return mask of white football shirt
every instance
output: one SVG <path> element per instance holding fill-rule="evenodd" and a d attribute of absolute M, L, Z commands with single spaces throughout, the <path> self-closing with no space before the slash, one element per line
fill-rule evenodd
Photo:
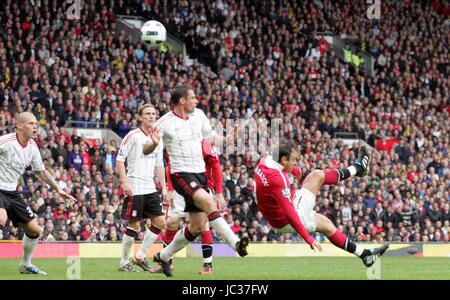
<path fill-rule="evenodd" d="M 188 115 L 187 119 L 183 119 L 172 111 L 167 113 L 158 120 L 155 125 L 160 131 L 162 138 L 170 157 L 171 173 L 185 172 L 192 173 L 201 173 L 205 172 L 205 165 L 202 153 L 202 140 L 213 135 L 213 131 L 210 122 L 202 110 L 196 108 L 193 113 Z"/>
<path fill-rule="evenodd" d="M 43 171 L 45 168 L 40 153 L 39 149 L 35 141 L 32 139 L 25 145 L 20 144 L 16 133 L 10 133 L 0 137 L 0 190 L 9 191 L 16 191 L 19 179 L 24 173 L 27 167 L 31 165 L 33 171 Z"/>
<path fill-rule="evenodd" d="M 155 167 L 159 166 L 163 166 L 163 142 L 161 141 L 156 149 L 151 154 L 147 155 L 143 155 L 143 146 L 146 142 L 151 141 L 151 138 L 144 133 L 141 128 L 137 128 L 137 129 L 130 131 L 122 140 L 116 161 L 127 162 L 127 175 L 132 189 L 133 195 L 143 195 L 157 192 L 154 180 L 155 172 Z"/>

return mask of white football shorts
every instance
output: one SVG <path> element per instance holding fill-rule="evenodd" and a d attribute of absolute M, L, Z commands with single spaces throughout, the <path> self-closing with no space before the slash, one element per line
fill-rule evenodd
<path fill-rule="evenodd" d="M 316 204 L 316 196 L 312 192 L 305 188 L 300 188 L 302 189 L 296 191 L 293 198 L 293 204 L 296 211 L 302 223 L 306 230 L 311 232 L 316 230 L 316 223 L 315 218 L 316 212 L 314 208 Z M 277 233 L 290 233 L 295 232 L 295 229 L 289 224 L 281 228 L 276 230 Z"/>
<path fill-rule="evenodd" d="M 184 197 L 179 194 L 175 191 L 173 191 L 173 197 L 172 195 L 173 207 L 172 204 L 169 208 L 167 215 L 170 217 L 175 217 L 179 219 L 180 219 L 189 215 L 189 213 L 185 212 L 185 206 L 186 206 L 185 202 Z"/>

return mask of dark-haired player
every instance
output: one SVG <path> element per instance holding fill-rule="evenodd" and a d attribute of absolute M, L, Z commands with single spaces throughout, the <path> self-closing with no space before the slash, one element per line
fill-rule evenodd
<path fill-rule="evenodd" d="M 298 158 L 298 154 L 292 144 L 284 143 L 280 147 L 278 161 L 274 160 L 271 155 L 265 155 L 261 157 L 255 170 L 256 195 L 258 208 L 275 231 L 280 233 L 289 232 L 296 232 L 310 245 L 311 249 L 322 251 L 321 245 L 309 235 L 308 231 L 317 231 L 325 234 L 332 244 L 361 258 L 364 264 L 368 267 L 372 265 L 378 257 L 384 254 L 388 247 L 387 243 L 376 249 L 365 249 L 357 245 L 343 233 L 337 230 L 334 224 L 325 216 L 315 212 L 316 196 L 323 184 L 333 185 L 352 176 L 365 177 L 369 166 L 370 154 L 364 146 L 360 148 L 358 159 L 349 168 L 339 169 L 313 170 L 302 183 L 302 188 L 291 195 L 288 173 L 292 172 Z"/>
<path fill-rule="evenodd" d="M 118 271 L 126 272 L 134 272 L 138 271 L 129 263 L 129 254 L 140 229 L 140 224 L 143 219 L 151 219 L 151 226 L 147 228 L 141 246 L 132 259 L 132 263 L 147 271 L 152 269 L 148 264 L 146 260 L 146 254 L 148 250 L 157 238 L 161 230 L 165 228 L 165 222 L 163 206 L 159 193 L 156 188 L 154 179 L 155 175 L 159 178 L 162 188 L 163 198 L 167 193 L 165 178 L 165 172 L 163 162 L 163 144 L 158 141 L 159 145 L 151 154 L 144 154 L 144 144 L 154 144 L 153 139 L 159 138 L 151 135 L 156 133 L 152 129 L 156 119 L 156 110 L 154 106 L 150 104 L 146 104 L 139 108 L 139 118 L 141 123 L 140 127 L 129 132 L 122 141 L 117 158 L 117 163 L 121 185 L 126 197 L 122 209 L 122 217 L 128 221 L 128 226 L 123 236 L 122 243 L 122 255 Z M 127 171 L 125 168 L 125 162 L 127 162 Z"/>
<path fill-rule="evenodd" d="M 193 89 L 184 85 L 175 87 L 171 95 L 171 101 L 174 107 L 172 111 L 167 113 L 156 122 L 156 127 L 160 132 L 171 161 L 171 179 L 175 190 L 185 199 L 186 205 L 185 211 L 189 213 L 190 224 L 178 231 L 173 240 L 168 246 L 154 256 L 154 260 L 160 264 L 166 276 L 173 276 L 172 269 L 170 263 L 172 256 L 191 242 L 204 231 L 207 221 L 227 242 L 232 249 L 236 250 L 240 256 L 247 256 L 248 237 L 238 238 L 220 214 L 213 198 L 207 191 L 207 180 L 205 174 L 205 164 L 202 153 L 202 140 L 205 139 L 209 142 L 215 139 L 210 122 L 202 110 L 196 108 L 197 102 Z M 151 152 L 156 146 L 149 145 L 147 150 Z"/>

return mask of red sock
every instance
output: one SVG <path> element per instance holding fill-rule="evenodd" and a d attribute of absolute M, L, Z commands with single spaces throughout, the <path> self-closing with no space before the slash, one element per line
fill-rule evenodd
<path fill-rule="evenodd" d="M 213 244 L 213 240 L 211 231 L 210 230 L 202 232 L 201 241 L 203 245 L 208 244 Z"/>
<path fill-rule="evenodd" d="M 328 238 L 332 244 L 342 249 L 346 250 L 346 246 L 347 236 L 343 233 L 338 230 L 337 231 L 328 237 Z"/>
<path fill-rule="evenodd" d="M 184 230 L 184 234 L 186 239 L 190 242 L 194 241 L 195 240 L 196 236 L 193 235 L 190 231 L 188 226 L 185 226 L 183 230 Z"/>
<path fill-rule="evenodd" d="M 360 257 L 363 257 L 370 254 L 370 251 L 357 246 L 354 242 L 349 239 L 345 234 L 340 231 L 336 230 L 336 232 L 329 236 L 328 237 L 329 241 L 334 245 L 350 253 L 352 253 Z"/>
<path fill-rule="evenodd" d="M 179 230 L 169 230 L 167 229 L 164 234 L 163 239 L 164 244 L 168 245 L 169 244 L 172 242 L 175 236 L 178 231 Z"/>
<path fill-rule="evenodd" d="M 327 169 L 325 170 L 324 171 L 325 177 L 324 184 L 329 185 L 334 185 L 338 183 L 339 181 L 338 169 Z"/>

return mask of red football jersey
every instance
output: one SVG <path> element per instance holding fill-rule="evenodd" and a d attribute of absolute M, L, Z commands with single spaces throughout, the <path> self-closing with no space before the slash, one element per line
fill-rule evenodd
<path fill-rule="evenodd" d="M 217 147 L 211 145 L 204 139 L 202 142 L 202 150 L 203 156 L 205 163 L 206 175 L 209 189 L 210 189 L 216 193 L 223 193 L 222 180 L 222 175 L 219 154 Z"/>
<path fill-rule="evenodd" d="M 281 165 L 274 161 L 270 155 L 264 155 L 259 161 L 255 171 L 254 178 L 256 186 L 256 193 L 257 205 L 266 220 L 273 228 L 280 229 L 289 224 L 293 227 L 308 244 L 312 244 L 314 240 L 309 234 L 304 227 L 293 205 L 291 197 L 290 184 L 288 174 Z"/>

